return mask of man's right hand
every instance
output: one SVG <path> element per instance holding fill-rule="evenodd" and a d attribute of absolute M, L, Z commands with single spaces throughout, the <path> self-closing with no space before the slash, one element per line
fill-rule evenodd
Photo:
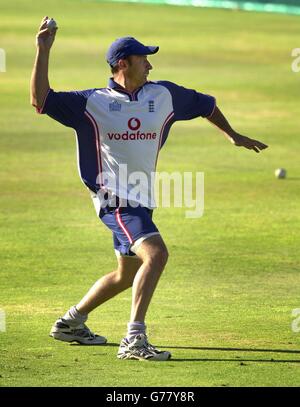
<path fill-rule="evenodd" d="M 45 99 L 50 87 L 48 76 L 48 69 L 50 52 L 49 52 L 54 41 L 57 29 L 57 28 L 50 30 L 47 26 L 47 21 L 48 17 L 46 15 L 42 20 L 36 38 L 37 53 L 32 73 L 30 85 L 31 99 L 31 104 L 37 108 L 41 109 L 45 101 Z"/>
<path fill-rule="evenodd" d="M 49 51 L 55 39 L 57 28 L 50 30 L 47 28 L 47 24 L 46 22 L 49 16 L 45 16 L 42 20 L 40 25 L 39 30 L 36 36 L 36 45 L 39 50 L 44 51 Z"/>

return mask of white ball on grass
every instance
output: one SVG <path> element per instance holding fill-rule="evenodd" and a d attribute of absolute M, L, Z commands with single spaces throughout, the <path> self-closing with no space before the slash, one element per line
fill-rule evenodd
<path fill-rule="evenodd" d="M 283 168 L 279 168 L 275 170 L 275 174 L 276 178 L 277 178 L 281 179 L 286 178 L 286 170 Z"/>

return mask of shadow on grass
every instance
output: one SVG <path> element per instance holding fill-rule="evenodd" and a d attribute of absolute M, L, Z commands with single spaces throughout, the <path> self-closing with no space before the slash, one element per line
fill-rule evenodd
<path fill-rule="evenodd" d="M 72 343 L 70 343 L 70 346 L 74 346 L 91 347 L 119 347 L 120 345 L 120 343 L 113 343 L 99 344 L 97 345 L 93 344 L 87 345 L 89 344 Z"/>
<path fill-rule="evenodd" d="M 169 361 L 176 362 L 197 362 L 195 361 L 204 362 L 239 362 L 239 364 L 243 366 L 247 365 L 243 362 L 273 363 L 300 363 L 300 360 L 286 360 L 276 359 L 278 360 L 272 359 L 243 359 L 239 358 L 233 359 L 223 358 L 225 359 L 217 358 L 193 358 L 175 359 L 173 358 Z"/>
<path fill-rule="evenodd" d="M 246 362 L 269 363 L 300 363 L 300 359 L 296 360 L 290 359 L 286 360 L 282 359 L 246 359 L 239 356 L 234 357 L 236 358 L 181 358 L 183 359 L 174 358 L 170 359 L 170 362 L 238 362 L 242 366 L 246 366 Z M 212 351 L 247 352 L 287 353 L 294 354 L 300 354 L 300 350 L 273 349 L 249 348 L 230 348 L 208 347 L 179 346 L 158 346 L 159 349 L 187 349 L 191 350 Z M 78 346 L 101 347 L 119 347 L 119 343 L 108 343 L 100 345 L 84 345 L 77 343 L 71 343 L 70 346 Z"/>
<path fill-rule="evenodd" d="M 278 349 L 246 348 L 234 348 L 212 347 L 205 347 L 183 346 L 177 346 L 161 345 L 157 345 L 158 348 L 179 349 L 193 350 L 210 351 L 218 351 L 241 352 L 256 352 L 279 353 L 300 354 L 300 350 Z M 77 343 L 70 343 L 70 346 L 80 346 L 87 347 L 85 346 L 102 347 L 119 347 L 120 344 L 118 343 L 109 342 L 109 343 L 97 345 L 92 344 L 90 345 L 85 345 Z"/>
<path fill-rule="evenodd" d="M 215 351 L 229 351 L 236 352 L 234 351 L 245 352 L 260 352 L 279 353 L 285 353 L 300 354 L 300 350 L 279 349 L 275 349 L 249 348 L 233 348 L 213 347 L 203 347 L 183 346 L 167 346 L 168 348 L 175 349 L 187 349 L 194 350 Z"/>
<path fill-rule="evenodd" d="M 204 362 L 238 362 L 242 366 L 246 366 L 245 362 L 273 363 L 300 363 L 300 359 L 295 360 L 291 359 L 286 360 L 282 359 L 246 359 L 236 355 L 236 358 L 184 358 L 180 359 L 172 358 L 171 361 L 176 362 L 197 362 L 195 361 Z M 300 350 L 273 349 L 251 348 L 231 348 L 211 347 L 175 346 L 168 346 L 168 349 L 185 349 L 206 351 L 245 352 L 254 352 L 279 353 L 300 354 Z"/>

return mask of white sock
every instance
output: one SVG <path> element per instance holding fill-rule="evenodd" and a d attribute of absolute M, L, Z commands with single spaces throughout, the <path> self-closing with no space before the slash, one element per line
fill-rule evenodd
<path fill-rule="evenodd" d="M 66 313 L 62 318 L 70 325 L 72 326 L 76 326 L 85 323 L 88 317 L 88 315 L 86 314 L 80 314 L 78 310 L 77 311 L 76 306 L 72 306 Z"/>
<path fill-rule="evenodd" d="M 136 321 L 132 322 L 129 322 L 127 325 L 128 328 L 126 338 L 130 340 L 128 341 L 132 341 L 135 337 L 136 335 L 141 334 L 146 334 L 146 326 L 144 322 Z"/>

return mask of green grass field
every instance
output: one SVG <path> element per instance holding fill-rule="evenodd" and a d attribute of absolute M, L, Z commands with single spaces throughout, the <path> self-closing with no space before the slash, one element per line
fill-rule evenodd
<path fill-rule="evenodd" d="M 300 386 L 300 332 L 292 332 L 292 309 L 300 308 L 299 203 L 300 194 L 299 135 L 299 93 L 300 75 L 291 71 L 291 50 L 299 46 L 299 17 L 209 9 L 61 0 L 37 2 L 23 0 L 1 1 L 0 30 L 0 47 L 6 50 L 7 73 L 0 73 L 0 131 L 1 233 L 0 308 L 6 312 L 6 332 L 0 332 L 0 386 Z M 208 121 L 199 119 L 175 124 L 160 156 L 158 171 L 205 171 L 205 215 L 198 219 L 185 219 L 184 208 L 159 208 L 155 214 L 155 220 L 169 248 L 170 259 L 153 298 L 146 320 L 151 343 L 173 352 L 173 360 L 163 363 L 142 363 L 115 359 L 119 341 L 125 334 L 131 303 L 131 291 L 125 292 L 93 312 L 88 320 L 91 329 L 108 337 L 110 343 L 103 347 L 83 347 L 55 341 L 47 335 L 53 322 L 82 296 L 99 277 L 112 270 L 116 264 L 110 233 L 97 218 L 88 193 L 79 179 L 76 160 L 76 145 L 73 131 L 44 116 L 38 116 L 29 103 L 29 81 L 35 53 L 35 32 L 43 15 L 54 16 L 60 27 L 52 54 L 50 69 L 51 86 L 57 90 L 85 89 L 105 86 L 110 73 L 105 62 L 105 51 L 113 39 L 125 35 L 133 35 L 145 42 L 161 45 L 160 52 L 149 59 L 154 66 L 150 79 L 166 79 L 216 96 L 219 106 L 237 130 L 269 144 L 270 148 L 260 154 L 234 147 Z M 284 166 L 288 172 L 287 180 L 276 180 L 273 170 Z"/>

